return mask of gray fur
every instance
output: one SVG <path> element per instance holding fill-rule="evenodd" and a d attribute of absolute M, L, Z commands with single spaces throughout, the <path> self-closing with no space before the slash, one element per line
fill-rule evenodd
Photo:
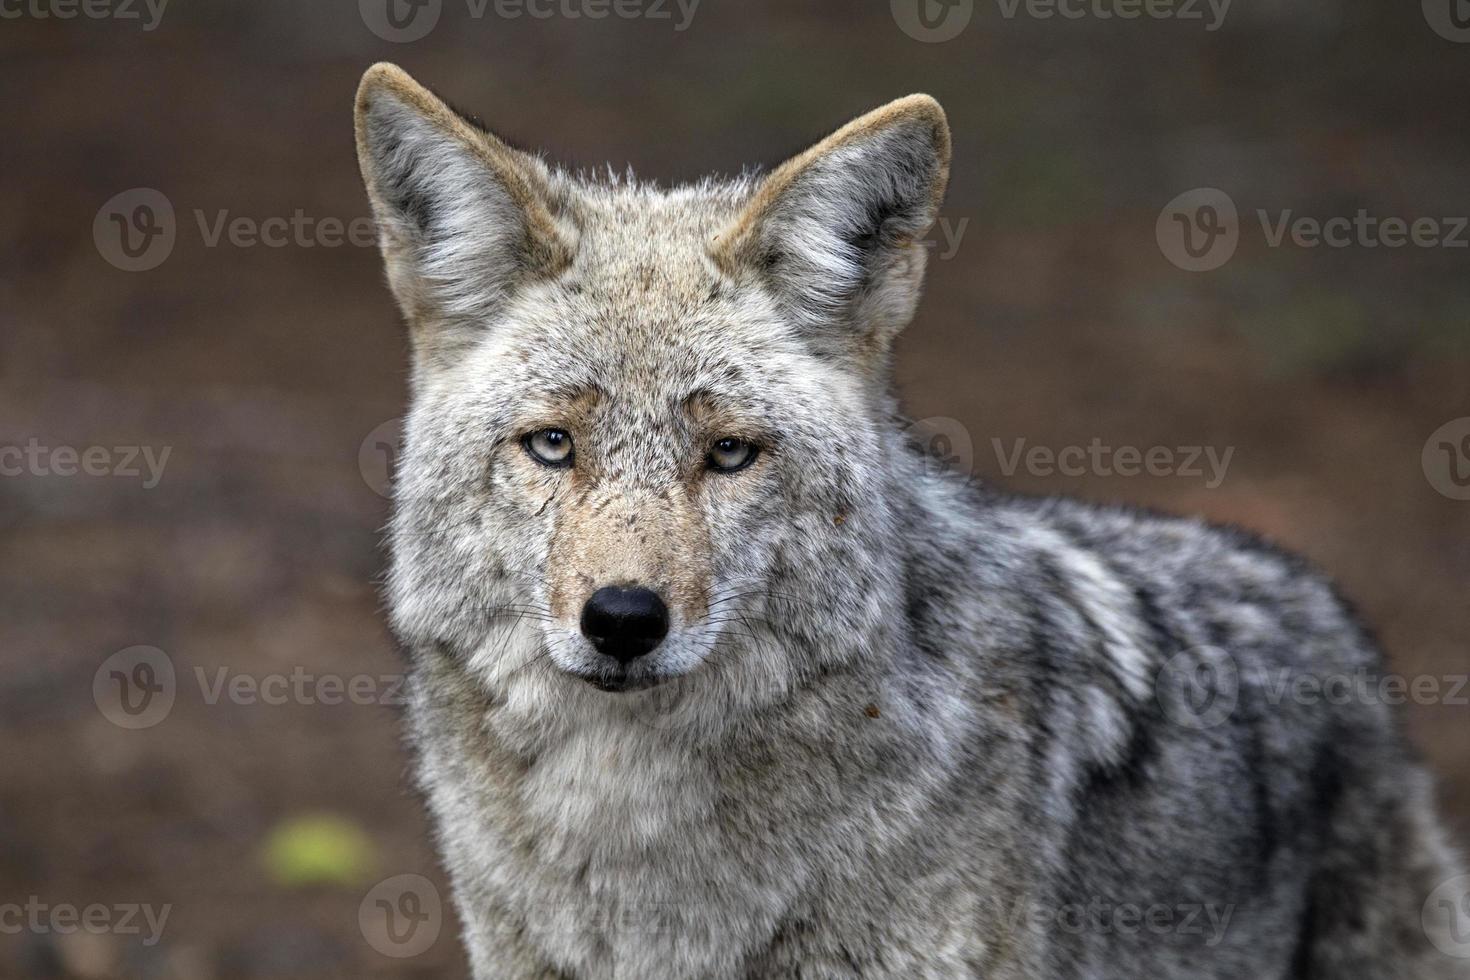
<path fill-rule="evenodd" d="M 1441 980 L 1470 974 L 1430 944 L 1420 909 L 1455 869 L 1433 815 L 1429 783 L 1381 704 L 1299 705 L 1272 697 L 1266 681 L 1277 669 L 1324 674 L 1379 669 L 1379 654 L 1330 587 L 1300 563 L 1239 533 L 1188 520 L 982 491 L 938 473 L 909 442 L 889 384 L 888 345 L 917 302 L 924 250 L 915 240 L 933 219 L 949 160 L 938 106 L 918 97 L 888 107 L 769 177 L 662 190 L 629 180 L 575 178 L 435 114 L 439 103 L 394 68 L 370 70 L 359 98 L 359 139 L 393 285 L 415 332 L 415 374 L 393 530 L 389 598 L 394 628 L 412 659 L 411 734 L 476 975 L 480 980 L 736 980 L 742 978 Z M 646 668 L 651 689 L 610 694 L 571 674 L 602 669 L 553 594 L 579 595 L 576 572 L 621 548 L 669 591 L 691 582 L 687 612 Z M 1216 724 L 1190 724 L 1158 684 L 1203 647 L 1224 650 L 1240 673 L 1238 704 Z M 708 435 L 688 408 L 693 391 L 726 425 L 762 443 L 757 464 L 736 475 L 690 475 Z M 518 445 L 521 434 L 549 423 L 576 427 L 578 471 L 537 470 Z M 504 188 L 522 180 L 546 215 Z M 584 549 L 568 527 L 607 537 Z"/>

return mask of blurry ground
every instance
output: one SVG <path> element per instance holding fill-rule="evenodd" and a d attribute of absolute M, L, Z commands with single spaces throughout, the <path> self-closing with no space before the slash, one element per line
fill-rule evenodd
<path fill-rule="evenodd" d="M 958 419 L 938 424 L 981 476 L 1025 489 L 1145 503 L 1242 523 L 1304 552 L 1338 576 L 1380 631 L 1398 673 L 1446 679 L 1470 672 L 1470 503 L 1438 493 L 1420 462 L 1431 432 L 1470 413 L 1470 249 L 1269 247 L 1254 212 L 1447 218 L 1470 213 L 1465 93 L 1470 49 L 1431 32 L 1416 4 L 1241 1 L 1215 33 L 1196 22 L 1009 19 L 985 2 L 959 38 L 939 45 L 909 38 L 884 4 L 704 1 L 685 31 L 664 20 L 472 19 L 455 0 L 426 40 L 392 45 L 370 34 L 353 3 L 174 2 L 154 31 L 121 20 L 0 19 L 0 446 L 170 448 L 163 477 L 0 476 L 0 904 L 171 908 L 161 940 L 0 928 L 0 977 L 442 977 L 464 971 L 451 921 L 429 949 L 404 959 L 382 955 L 368 938 L 377 881 L 424 873 L 443 891 L 389 705 L 211 696 L 222 677 L 368 678 L 370 702 L 398 666 L 374 594 L 385 502 L 372 488 L 384 456 L 368 436 L 402 410 L 404 342 L 371 248 L 209 246 L 206 230 L 220 215 L 352 220 L 366 214 L 350 137 L 350 94 L 368 62 L 390 57 L 510 137 L 574 164 L 624 163 L 666 182 L 778 160 L 857 112 L 916 89 L 939 96 L 956 132 L 956 168 L 945 216 L 958 247 L 937 246 L 925 307 L 901 345 L 900 376 L 914 416 Z M 1018 440 L 1026 445 L 1234 449 L 1225 478 L 1004 473 Z M 1181 272 L 1160 253 L 1154 223 L 1169 199 L 1198 186 L 1227 190 L 1246 218 L 1237 254 L 1214 272 Z M 140 186 L 162 191 L 178 214 L 177 244 L 162 266 L 133 274 L 108 265 L 93 242 L 94 216 L 112 195 Z M 127 731 L 98 709 L 93 677 L 111 654 L 140 645 L 166 652 L 177 675 L 176 703 L 161 724 Z M 1407 709 L 1411 734 L 1442 778 L 1444 810 L 1470 841 L 1470 708 L 1442 697 Z M 339 829 L 288 828 L 317 814 L 348 821 Z"/>

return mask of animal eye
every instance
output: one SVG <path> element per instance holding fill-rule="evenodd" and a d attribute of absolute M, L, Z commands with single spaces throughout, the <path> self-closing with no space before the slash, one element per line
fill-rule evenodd
<path fill-rule="evenodd" d="M 708 468 L 721 472 L 729 473 L 744 469 L 752 463 L 757 455 L 757 448 L 743 440 L 727 436 L 715 442 L 707 457 Z"/>
<path fill-rule="evenodd" d="M 569 467 L 573 460 L 573 445 L 571 435 L 560 429 L 548 428 L 531 433 L 523 437 L 522 444 L 528 454 L 540 464 L 550 467 Z"/>

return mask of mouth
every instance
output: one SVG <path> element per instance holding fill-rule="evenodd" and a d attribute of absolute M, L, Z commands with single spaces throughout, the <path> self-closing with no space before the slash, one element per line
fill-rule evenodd
<path fill-rule="evenodd" d="M 638 676 L 583 673 L 573 671 L 572 675 L 601 691 L 612 693 L 630 693 L 650 689 L 663 683 L 668 679 L 663 677 L 643 675 Z"/>

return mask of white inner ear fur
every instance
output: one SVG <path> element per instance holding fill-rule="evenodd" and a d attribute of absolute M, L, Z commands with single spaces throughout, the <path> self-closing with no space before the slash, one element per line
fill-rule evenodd
<path fill-rule="evenodd" d="M 443 130 L 413 107 L 384 92 L 376 93 L 365 117 L 365 145 L 370 153 L 375 205 L 385 257 L 397 249 L 406 249 L 415 274 L 430 293 L 438 314 L 451 318 L 485 317 L 504 300 L 526 264 L 527 217 L 492 168 L 456 135 Z"/>
<path fill-rule="evenodd" d="M 915 241 L 935 220 L 934 185 L 942 170 L 931 137 L 919 127 L 908 123 L 855 139 L 811 161 L 764 216 L 759 237 L 764 252 L 779 256 L 777 270 L 782 289 L 793 294 L 793 312 L 808 323 L 826 321 L 850 312 L 853 300 L 866 288 L 880 285 L 895 250 L 923 247 Z"/>

